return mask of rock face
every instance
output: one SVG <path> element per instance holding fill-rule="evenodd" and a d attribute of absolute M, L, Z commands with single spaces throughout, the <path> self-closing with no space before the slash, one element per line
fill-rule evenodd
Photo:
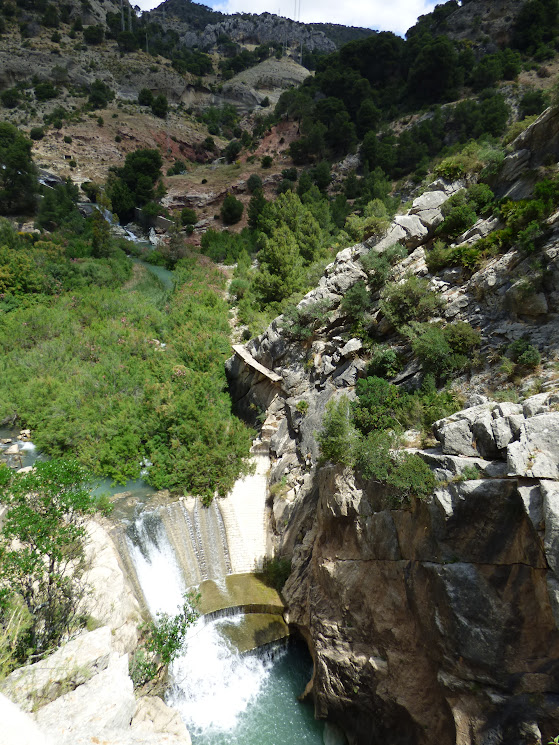
<path fill-rule="evenodd" d="M 357 483 L 351 474 L 336 467 L 325 467 L 318 473 L 314 521 L 295 557 L 294 570 L 283 590 L 289 604 L 289 621 L 296 624 L 310 644 L 315 660 L 313 688 L 317 714 L 342 726 L 351 743 L 368 744 L 395 741 L 405 743 L 494 743 L 546 742 L 559 725 L 557 705 L 559 637 L 548 587 L 547 551 L 541 539 L 557 525 L 549 510 L 541 524 L 535 525 L 526 507 L 518 480 L 474 480 L 440 488 L 425 503 L 416 503 L 408 509 L 392 509 L 374 484 Z M 534 483 L 532 499 L 541 509 L 546 493 Z M 532 732 L 537 725 L 541 739 L 522 737 L 523 730 Z M 529 695 L 538 692 L 538 706 L 529 705 Z"/>
<path fill-rule="evenodd" d="M 284 588 L 289 622 L 303 634 L 314 657 L 314 676 L 308 689 L 318 715 L 344 730 L 351 745 L 378 745 L 395 742 L 410 745 L 542 745 L 559 733 L 559 385 L 552 361 L 541 367 L 538 393 L 516 403 L 491 401 L 479 390 L 498 390 L 499 358 L 510 343 L 521 338 L 536 347 L 545 359 L 557 359 L 557 303 L 559 299 L 559 214 L 549 218 L 550 233 L 541 255 L 546 277 L 536 275 L 533 259 L 515 248 L 493 259 L 469 277 L 454 267 L 432 275 L 424 257 L 445 200 L 465 185 L 437 181 L 415 200 L 409 213 L 397 217 L 383 237 L 341 251 L 297 308 L 301 320 L 318 308 L 323 319 L 310 337 L 300 342 L 282 316 L 246 345 L 246 354 L 277 377 L 265 375 L 237 354 L 227 364 L 232 396 L 239 413 L 263 420 L 271 457 L 271 512 L 276 552 L 292 558 L 292 572 Z M 439 322 L 464 321 L 480 331 L 487 368 L 469 380 L 464 375 L 457 383 L 469 406 L 433 425 L 438 447 L 414 450 L 432 469 L 439 486 L 429 498 L 406 505 L 390 502 L 380 486 L 332 464 L 320 465 L 316 438 L 327 404 L 343 394 L 354 398 L 357 379 L 366 375 L 371 356 L 343 311 L 342 298 L 357 281 L 369 281 L 361 260 L 369 251 L 381 253 L 396 242 L 408 248 L 408 256 L 393 267 L 388 281 L 401 282 L 409 274 L 424 277 L 442 300 Z M 371 337 L 388 345 L 408 362 L 393 381 L 406 387 L 421 383 L 421 369 L 402 336 L 398 336 L 384 316 L 378 293 L 372 293 L 372 310 L 366 320 Z M 522 187 L 524 163 L 537 163 L 543 149 L 553 146 L 554 116 L 548 113 L 525 132 L 512 181 L 503 180 L 504 189 Z M 500 226 L 497 218 L 481 220 L 456 241 L 469 246 Z"/>

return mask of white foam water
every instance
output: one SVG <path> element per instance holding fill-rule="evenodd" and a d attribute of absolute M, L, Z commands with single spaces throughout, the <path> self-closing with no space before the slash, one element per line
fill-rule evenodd
<path fill-rule="evenodd" d="M 270 658 L 253 655 L 242 656 L 231 649 L 219 630 L 219 619 L 208 623 L 201 619 L 189 631 L 186 652 L 172 664 L 171 673 L 174 683 L 168 695 L 168 703 L 178 709 L 192 734 L 203 733 L 207 736 L 212 732 L 234 730 L 240 717 L 257 698 L 269 675 L 273 663 Z"/>

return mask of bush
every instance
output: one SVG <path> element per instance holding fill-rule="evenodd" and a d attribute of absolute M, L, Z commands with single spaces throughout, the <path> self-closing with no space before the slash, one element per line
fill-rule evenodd
<path fill-rule="evenodd" d="M 251 174 L 247 181 L 247 188 L 252 195 L 257 189 L 262 189 L 262 180 L 258 174 Z"/>
<path fill-rule="evenodd" d="M 2 101 L 2 105 L 6 108 L 12 109 L 17 107 L 19 103 L 21 96 L 19 90 L 15 88 L 11 88 L 4 91 L 0 94 L 0 100 Z"/>
<path fill-rule="evenodd" d="M 352 423 L 350 400 L 343 394 L 339 399 L 330 401 L 327 405 L 327 409 L 322 422 L 322 428 L 316 435 L 320 448 L 321 457 L 322 461 L 331 461 L 348 466 L 353 466 L 355 461 L 356 449 L 358 441 L 358 435 Z"/>
<path fill-rule="evenodd" d="M 262 158 L 261 162 L 262 168 L 267 169 L 271 168 L 273 161 L 272 157 L 269 155 L 267 155 Z"/>
<path fill-rule="evenodd" d="M 198 220 L 197 214 L 193 209 L 186 207 L 181 210 L 181 222 L 183 226 L 191 225 L 195 225 Z"/>
<path fill-rule="evenodd" d="M 151 110 L 154 115 L 160 118 L 166 118 L 168 111 L 168 102 L 166 97 L 164 94 L 160 94 L 154 98 L 151 104 Z"/>
<path fill-rule="evenodd" d="M 92 108 L 105 108 L 114 97 L 114 93 L 108 85 L 99 79 L 97 79 L 91 84 L 88 101 Z"/>
<path fill-rule="evenodd" d="M 525 339 L 520 339 L 513 342 L 508 346 L 506 354 L 512 361 L 521 367 L 532 369 L 538 367 L 541 362 L 541 357 L 536 347 L 532 345 Z"/>
<path fill-rule="evenodd" d="M 239 222 L 242 216 L 244 209 L 243 204 L 231 194 L 228 194 L 224 199 L 220 212 L 221 218 L 225 224 L 229 225 Z"/>
<path fill-rule="evenodd" d="M 442 299 L 434 292 L 430 290 L 428 280 L 412 275 L 403 282 L 388 284 L 383 291 L 380 303 L 381 310 L 390 323 L 397 328 L 414 321 L 426 320 L 439 312 L 442 307 Z"/>
<path fill-rule="evenodd" d="M 45 133 L 43 128 L 38 126 L 31 128 L 29 135 L 31 139 L 36 141 L 40 140 L 44 137 Z"/>
<path fill-rule="evenodd" d="M 29 615 L 29 626 L 17 652 L 20 664 L 28 657 L 39 658 L 48 653 L 79 625 L 79 607 L 84 594 L 81 578 L 85 569 L 83 546 L 86 533 L 84 525 L 86 516 L 94 511 L 94 501 L 85 485 L 89 479 L 85 469 L 75 462 L 54 459 L 46 462 L 37 461 L 32 472 L 25 474 L 9 474 L 0 485 L 0 500 L 7 508 L 0 535 L 0 577 L 2 581 L 2 602 L 15 597 L 24 602 Z"/>
<path fill-rule="evenodd" d="M 92 26 L 88 26 L 83 29 L 83 37 L 85 42 L 90 45 L 96 45 L 101 44 L 104 38 L 104 28 L 100 25 L 94 25 Z"/>
<path fill-rule="evenodd" d="M 225 148 L 223 154 L 229 164 L 236 160 L 237 156 L 242 150 L 242 143 L 238 140 L 231 140 Z"/>
<path fill-rule="evenodd" d="M 39 101 L 44 101 L 55 98 L 59 94 L 56 88 L 50 81 L 46 81 L 37 84 L 34 88 L 35 98 Z"/>
<path fill-rule="evenodd" d="M 142 88 L 138 95 L 138 104 L 142 106 L 151 106 L 153 102 L 154 97 L 152 91 L 147 88 Z"/>
<path fill-rule="evenodd" d="M 327 314 L 330 309 L 331 305 L 328 300 L 318 300 L 302 306 L 288 305 L 285 309 L 283 315 L 283 326 L 290 338 L 300 341 L 305 341 L 311 338 L 320 326 L 324 324 L 327 319 Z"/>
<path fill-rule="evenodd" d="M 371 299 L 366 284 L 363 280 L 360 280 L 348 289 L 343 298 L 341 304 L 341 312 L 349 316 L 355 321 L 361 320 L 371 305 Z"/>
<path fill-rule="evenodd" d="M 178 613 L 173 616 L 163 612 L 157 612 L 156 619 L 144 624 L 141 628 L 143 638 L 140 646 L 130 661 L 129 672 L 135 687 L 139 687 L 160 675 L 177 657 L 183 649 L 188 629 L 197 619 L 199 615 L 197 607 L 201 595 L 188 592 L 183 597 L 183 604 L 177 608 Z"/>
<path fill-rule="evenodd" d="M 377 376 L 385 378 L 392 378 L 399 372 L 402 366 L 399 356 L 395 350 L 384 345 L 377 345 L 374 350 L 368 369 L 368 375 L 373 376 Z"/>

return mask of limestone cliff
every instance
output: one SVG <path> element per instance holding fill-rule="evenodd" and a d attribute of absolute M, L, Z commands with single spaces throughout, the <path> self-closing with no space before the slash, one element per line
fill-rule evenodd
<path fill-rule="evenodd" d="M 270 510 L 278 553 L 292 557 L 292 572 L 284 588 L 289 621 L 306 638 L 316 663 L 310 689 L 317 714 L 343 728 L 351 745 L 376 745 L 385 742 L 438 745 L 540 744 L 559 733 L 559 587 L 557 574 L 559 517 L 559 420 L 556 372 L 559 223 L 555 214 L 549 221 L 550 233 L 536 263 L 515 247 L 469 276 L 457 268 L 431 274 L 425 262 L 425 249 L 442 218 L 441 204 L 465 184 L 437 181 L 415 200 L 408 213 L 396 217 L 384 238 L 343 250 L 299 306 L 300 317 L 319 300 L 328 306 L 309 341 L 297 341 L 282 316 L 227 363 L 232 397 L 246 417 L 266 416 L 261 435 L 272 455 Z M 436 447 L 413 448 L 432 468 L 439 485 L 427 499 L 395 506 L 380 486 L 334 464 L 319 465 L 316 437 L 327 403 L 343 393 L 352 397 L 357 379 L 365 375 L 370 356 L 342 311 L 341 300 L 351 285 L 368 278 L 360 259 L 370 251 L 381 252 L 398 241 L 408 249 L 408 257 L 392 268 L 394 282 L 411 273 L 425 277 L 443 300 L 440 323 L 464 319 L 481 332 L 485 368 L 454 381 L 467 400 L 465 409 L 433 425 Z M 520 391 L 520 403 L 490 401 L 479 393 L 494 389 L 499 373 L 494 363 L 501 346 L 521 337 L 530 341 L 543 355 L 536 395 L 530 395 L 528 380 Z M 530 167 L 537 165 L 545 148 L 555 149 L 554 113 L 548 112 L 516 143 L 504 166 L 501 187 L 529 189 Z M 377 293 L 371 323 L 376 338 L 393 345 L 403 344 L 383 314 Z M 497 219 L 481 220 L 457 241 L 469 245 L 499 226 Z M 394 381 L 409 386 L 421 377 L 419 366 L 408 350 L 407 365 Z M 543 267 L 546 278 L 533 293 L 518 292 L 519 286 Z M 524 149 L 524 162 L 511 178 L 512 164 Z"/>

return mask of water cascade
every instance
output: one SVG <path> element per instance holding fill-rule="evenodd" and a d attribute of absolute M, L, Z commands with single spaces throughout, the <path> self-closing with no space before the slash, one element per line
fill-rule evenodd
<path fill-rule="evenodd" d="M 267 457 L 257 454 L 255 474 L 238 482 L 228 498 L 214 500 L 208 509 L 195 499 L 185 498 L 141 512 L 129 524 L 120 541 L 122 556 L 144 598 L 146 607 L 152 615 L 162 611 L 173 614 L 182 602 L 185 589 L 199 587 L 202 594 L 202 616 L 189 631 L 186 651 L 172 666 L 168 702 L 179 710 L 192 736 L 194 745 L 253 745 L 287 745 L 305 743 L 322 745 L 324 725 L 314 720 L 312 708 L 297 701 L 311 675 L 312 665 L 306 648 L 272 641 L 286 637 L 287 630 L 281 616 L 281 603 L 275 591 L 265 587 L 251 574 L 260 564 L 266 552 L 266 529 L 265 510 Z M 238 611 L 249 608 L 267 612 L 245 614 Z"/>

